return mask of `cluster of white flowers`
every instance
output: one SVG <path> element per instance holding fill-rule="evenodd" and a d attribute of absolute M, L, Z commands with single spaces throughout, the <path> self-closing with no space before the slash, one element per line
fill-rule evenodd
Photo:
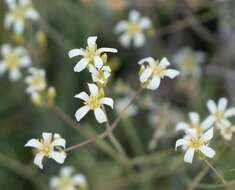
<path fill-rule="evenodd" d="M 30 94 L 32 102 L 36 105 L 41 106 L 45 104 L 48 104 L 53 103 L 56 93 L 55 88 L 53 87 L 49 87 L 47 88 L 46 78 L 46 74 L 44 69 L 40 69 L 32 67 L 30 67 L 29 70 L 30 75 L 25 78 L 25 82 L 26 82 L 28 86 L 26 89 L 26 93 Z"/>
<path fill-rule="evenodd" d="M 88 188 L 87 182 L 85 176 L 81 174 L 74 174 L 74 168 L 70 166 L 66 166 L 62 168 L 61 168 L 60 172 L 60 176 L 56 177 L 52 177 L 50 181 L 50 186 L 52 189 L 59 190 L 77 190 L 75 189 L 83 190 L 87 190 Z"/>
<path fill-rule="evenodd" d="M 140 66 L 141 65 L 139 74 L 140 76 L 140 81 L 144 88 L 146 88 L 152 90 L 156 90 L 159 86 L 161 81 L 164 77 L 168 77 L 172 79 L 179 75 L 180 73 L 180 72 L 174 69 L 167 69 L 168 66 L 169 68 L 170 62 L 166 59 L 168 58 L 164 58 L 159 62 L 158 60 L 154 60 L 152 57 L 148 57 L 139 61 Z M 147 65 L 143 64 L 146 63 L 147 63 Z"/>
<path fill-rule="evenodd" d="M 146 41 L 145 32 L 150 29 L 152 28 L 152 24 L 151 20 L 147 17 L 142 17 L 138 11 L 136 10 L 131 10 L 129 14 L 129 20 L 127 21 L 125 20 L 121 21 L 116 25 L 115 30 L 116 33 L 122 33 L 119 39 L 119 42 L 126 48 L 130 46 L 132 40 L 135 47 L 140 47 L 144 45 Z"/>
<path fill-rule="evenodd" d="M 107 105 L 113 108 L 113 99 L 111 98 L 105 97 L 104 89 L 107 84 L 109 76 L 111 75 L 111 68 L 105 64 L 107 63 L 107 55 L 105 52 L 115 53 L 118 51 L 113 48 L 97 48 L 96 42 L 97 38 L 96 36 L 88 37 L 87 42 L 88 46 L 84 49 L 83 48 L 79 49 L 74 49 L 70 50 L 68 54 L 70 58 L 78 56 L 84 57 L 78 62 L 74 68 L 74 72 L 80 72 L 86 68 L 88 68 L 89 72 L 91 73 L 92 79 L 94 83 L 89 83 L 88 85 L 90 92 L 90 96 L 85 92 L 81 92 L 74 97 L 78 98 L 84 101 L 84 106 L 78 109 L 75 115 L 78 122 L 86 115 L 89 110 L 93 110 L 96 118 L 99 123 L 107 122 L 107 117 L 103 105 Z"/>
<path fill-rule="evenodd" d="M 22 76 L 21 71 L 20 69 L 29 67 L 31 64 L 31 59 L 28 54 L 28 52 L 24 47 L 18 46 L 14 48 L 9 44 L 3 44 L 1 48 L 1 54 L 2 58 L 0 61 L 0 75 L 2 75 L 7 71 L 9 71 L 9 75 L 11 80 L 14 81 L 19 80 L 21 77 Z"/>
<path fill-rule="evenodd" d="M 227 140 L 231 140 L 234 132 L 235 132 L 235 126 L 233 125 L 232 124 L 230 120 L 229 122 L 229 118 L 235 116 L 235 107 L 229 108 L 227 110 L 228 100 L 225 98 L 223 97 L 219 99 L 218 104 L 216 104 L 216 102 L 212 100 L 209 100 L 207 103 L 208 111 L 209 109 L 210 113 L 211 120 L 214 120 L 214 123 L 217 129 L 220 130 L 222 136 Z"/>
<path fill-rule="evenodd" d="M 66 145 L 66 143 L 65 139 L 61 138 L 59 134 L 45 133 L 43 133 L 42 136 L 44 138 L 40 139 L 32 139 L 28 141 L 25 145 L 25 147 L 31 147 L 36 149 L 36 155 L 34 159 L 34 164 L 36 164 L 39 168 L 43 169 L 43 165 L 42 162 L 44 157 L 52 158 L 53 159 L 57 162 L 61 164 L 65 162 L 64 161 L 66 157 L 66 153 L 63 151 Z"/>
<path fill-rule="evenodd" d="M 187 79 L 187 78 L 192 79 L 200 79 L 201 75 L 202 75 L 201 64 L 205 62 L 205 59 L 206 57 L 204 53 L 199 51 L 194 51 L 189 47 L 183 47 L 182 49 L 178 50 L 174 56 L 173 57 L 173 63 L 176 64 L 177 68 L 179 69 L 181 73 L 181 77 Z"/>
<path fill-rule="evenodd" d="M 235 132 L 235 126 L 227 119 L 230 117 L 235 116 L 235 108 L 231 108 L 227 109 L 228 100 L 225 98 L 220 98 L 217 106 L 214 100 L 210 100 L 207 102 L 207 106 L 210 112 L 210 114 L 204 121 L 200 122 L 200 117 L 198 113 L 194 112 L 189 113 L 190 123 L 181 122 L 176 125 L 176 130 L 182 130 L 185 132 L 185 136 L 181 139 L 177 140 L 175 146 L 176 150 L 180 145 L 186 151 L 184 159 L 185 162 L 192 163 L 195 151 L 198 153 L 200 158 L 204 159 L 204 156 L 211 158 L 213 158 L 216 152 L 211 148 L 209 146 L 210 141 L 213 137 L 213 130 L 218 129 L 223 137 L 227 140 L 231 140 L 234 132 Z"/>
<path fill-rule="evenodd" d="M 30 20 L 32 21 L 36 21 L 40 18 L 39 13 L 35 10 L 31 0 L 6 0 L 6 1 L 9 11 L 6 15 L 5 18 L 4 22 L 4 26 L 8 29 L 12 26 L 13 26 L 14 32 L 18 35 L 22 35 L 25 29 L 26 21 Z"/>

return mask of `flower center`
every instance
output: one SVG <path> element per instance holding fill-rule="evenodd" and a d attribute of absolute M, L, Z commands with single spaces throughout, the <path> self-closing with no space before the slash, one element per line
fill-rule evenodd
<path fill-rule="evenodd" d="M 52 152 L 53 150 L 53 146 L 49 143 L 44 143 L 42 149 L 39 151 L 42 152 L 45 156 L 49 156 Z"/>
<path fill-rule="evenodd" d="M 184 68 L 188 70 L 193 70 L 194 66 L 193 62 L 194 64 L 192 56 L 188 56 L 184 59 L 183 64 Z"/>
<path fill-rule="evenodd" d="M 9 54 L 6 58 L 6 64 L 10 69 L 14 69 L 18 67 L 19 67 L 20 61 L 19 63 L 19 58 L 16 53 L 13 53 Z"/>
<path fill-rule="evenodd" d="M 191 141 L 191 147 L 196 148 L 194 149 L 198 149 L 201 145 L 201 143 L 199 139 L 197 138 L 193 138 L 189 141 Z"/>
<path fill-rule="evenodd" d="M 219 120 L 224 118 L 224 112 L 222 111 L 216 111 L 218 112 L 214 112 L 216 113 L 214 114 L 217 119 Z"/>
<path fill-rule="evenodd" d="M 86 50 L 85 56 L 88 60 L 89 58 L 89 61 L 93 61 L 94 58 L 96 54 L 97 48 L 93 48 L 87 47 Z"/>
<path fill-rule="evenodd" d="M 88 104 L 89 108 L 94 110 L 95 109 L 99 107 L 100 107 L 101 103 L 100 105 L 100 100 L 98 96 L 90 96 L 89 100 L 87 102 L 87 106 Z"/>
<path fill-rule="evenodd" d="M 71 179 L 69 178 L 65 178 L 61 180 L 60 189 L 66 190 L 67 189 L 71 187 L 72 187 L 73 184 Z"/>
<path fill-rule="evenodd" d="M 129 23 L 128 25 L 127 32 L 130 33 L 128 34 L 132 36 L 136 34 L 141 32 L 141 28 L 139 24 L 135 22 L 131 22 L 133 23 Z"/>
<path fill-rule="evenodd" d="M 163 71 L 166 70 L 162 67 L 160 67 L 159 65 L 155 67 L 153 73 L 153 74 L 158 76 L 162 78 L 164 75 Z"/>
<path fill-rule="evenodd" d="M 17 8 L 16 7 L 16 11 L 15 9 L 13 13 L 15 18 L 20 19 L 24 19 L 25 15 L 25 8 L 19 8 L 21 7 Z"/>
<path fill-rule="evenodd" d="M 36 77 L 35 75 L 31 83 L 31 84 L 35 89 L 39 90 L 43 90 L 44 89 L 46 85 L 45 84 L 45 80 L 44 76 L 38 75 Z"/>
<path fill-rule="evenodd" d="M 232 129 L 230 127 L 226 127 L 225 129 L 224 127 L 224 133 L 227 134 L 231 134 L 232 133 Z"/>

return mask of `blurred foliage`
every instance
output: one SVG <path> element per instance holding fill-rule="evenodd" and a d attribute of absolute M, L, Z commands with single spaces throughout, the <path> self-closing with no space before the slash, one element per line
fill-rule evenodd
<path fill-rule="evenodd" d="M 139 113 L 135 116 L 128 118 L 123 118 L 114 133 L 127 152 L 130 160 L 125 160 L 116 153 L 107 139 L 85 146 L 70 153 L 64 165 L 73 165 L 78 172 L 86 175 L 90 189 L 99 190 L 147 190 L 164 189 L 179 190 L 186 189 L 194 178 L 205 166 L 199 159 L 192 165 L 183 163 L 183 152 L 174 152 L 174 144 L 179 134 L 175 134 L 175 123 L 187 117 L 187 111 L 196 111 L 206 115 L 206 101 L 210 98 L 216 99 L 222 96 L 229 97 L 230 103 L 234 104 L 235 89 L 234 84 L 235 76 L 234 65 L 235 41 L 234 18 L 235 2 L 231 0 L 134 0 L 127 1 L 97 0 L 45 0 L 35 1 L 36 7 L 41 15 L 40 25 L 34 27 L 27 34 L 26 41 L 16 40 L 11 33 L 3 28 L 3 21 L 6 10 L 5 0 L 0 0 L 0 43 L 25 44 L 31 52 L 33 64 L 46 69 L 47 73 L 48 83 L 56 87 L 57 93 L 56 104 L 73 118 L 76 110 L 80 105 L 72 96 L 87 88 L 86 84 L 90 79 L 86 72 L 74 73 L 72 62 L 67 55 L 68 49 L 84 47 L 88 36 L 93 35 L 98 35 L 98 44 L 109 47 L 115 47 L 119 50 L 118 57 L 113 56 L 111 60 L 115 72 L 107 91 L 108 95 L 115 99 L 122 96 L 130 95 L 130 91 L 125 89 L 125 85 L 130 85 L 133 89 L 137 89 L 139 85 L 137 61 L 144 57 L 151 56 L 158 58 L 166 56 L 171 60 L 177 49 L 183 46 L 188 46 L 207 53 L 207 61 L 202 65 L 203 75 L 201 80 L 193 81 L 171 81 L 165 80 L 158 91 L 146 92 L 136 102 L 139 108 Z M 33 154 L 24 148 L 25 142 L 32 137 L 39 137 L 43 131 L 60 133 L 67 140 L 68 146 L 81 142 L 89 137 L 105 130 L 103 125 L 98 126 L 93 117 L 88 117 L 83 120 L 79 128 L 71 128 L 50 109 L 34 107 L 25 92 L 25 84 L 23 80 L 15 83 L 9 81 L 7 75 L 0 78 L 0 183 L 2 189 L 17 190 L 49 189 L 48 184 L 50 177 L 58 173 L 60 166 L 47 159 L 45 170 L 41 171 L 32 164 Z M 154 36 L 150 37 L 143 48 L 133 49 L 135 48 L 125 49 L 120 46 L 113 31 L 114 26 L 118 21 L 127 17 L 128 11 L 133 8 L 137 9 L 152 19 L 156 32 Z M 228 179 L 234 179 L 234 167 L 235 145 L 233 140 L 230 144 L 220 140 L 213 146 L 217 151 L 229 146 L 223 155 L 215 157 L 216 168 Z M 157 129 L 166 124 L 155 148 L 150 151 L 148 147 L 153 135 Z M 220 184 L 215 175 L 210 170 L 200 183 L 211 184 Z M 125 81 L 122 85 L 123 94 L 115 92 L 116 81 L 121 78 Z M 153 123 L 148 120 L 150 112 L 155 119 Z M 110 120 L 115 120 L 115 113 L 109 113 Z M 37 38 L 41 44 L 41 48 L 37 48 Z M 44 32 L 36 35 L 37 30 Z M 225 187 L 214 187 L 219 190 Z M 227 189 L 234 190 L 235 186 Z"/>

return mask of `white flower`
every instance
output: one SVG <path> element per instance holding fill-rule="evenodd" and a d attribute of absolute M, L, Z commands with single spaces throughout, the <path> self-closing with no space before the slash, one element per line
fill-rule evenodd
<path fill-rule="evenodd" d="M 163 58 L 160 62 L 160 64 L 158 60 L 155 61 L 152 57 L 148 57 L 139 61 L 140 66 L 141 64 L 140 73 L 140 81 L 144 86 L 145 88 L 153 90 L 157 89 L 159 87 L 161 80 L 162 79 L 167 76 L 168 77 L 172 79 L 179 75 L 180 74 L 179 71 L 172 69 L 167 69 L 167 68 L 170 64 L 167 58 Z M 147 64 L 149 65 L 144 65 L 145 62 L 149 63 Z"/>
<path fill-rule="evenodd" d="M 30 69 L 29 67 L 29 72 L 31 75 L 26 77 L 25 80 L 25 81 L 28 85 L 26 92 L 32 95 L 35 94 L 42 92 L 46 88 L 47 84 L 46 81 L 45 70 L 43 69 L 39 69 L 32 67 Z"/>
<path fill-rule="evenodd" d="M 3 45 L 2 44 L 1 50 L 2 60 L 0 60 L 0 75 L 3 75 L 8 69 L 9 71 L 10 79 L 13 81 L 19 80 L 21 77 L 20 67 L 21 68 L 25 68 L 31 65 L 31 60 L 26 49 L 20 46 L 16 47 L 17 48 L 12 48 L 11 45 L 7 44 Z"/>
<path fill-rule="evenodd" d="M 173 58 L 173 63 L 175 63 L 180 71 L 181 73 L 181 77 L 186 78 L 193 78 L 198 79 L 200 78 L 202 73 L 201 69 L 201 65 L 205 60 L 205 54 L 201 52 L 195 52 L 189 47 L 185 47 L 176 52 L 176 53 Z"/>
<path fill-rule="evenodd" d="M 211 116 L 214 120 L 217 127 L 220 127 L 221 125 L 221 121 L 222 123 L 224 119 L 225 120 L 233 116 L 235 116 L 235 107 L 227 109 L 228 100 L 225 98 L 223 97 L 219 99 L 218 104 L 216 104 L 216 102 L 212 100 L 208 100 L 207 104 L 207 108 L 209 109 Z"/>
<path fill-rule="evenodd" d="M 196 131 L 197 130 L 190 130 L 190 134 L 189 132 L 185 137 L 180 139 L 176 141 L 175 149 L 178 150 L 176 149 L 180 146 L 184 147 L 183 148 L 186 152 L 184 157 L 184 161 L 188 163 L 192 163 L 195 151 L 199 153 L 199 157 L 202 154 L 207 157 L 212 158 L 214 157 L 215 153 L 215 151 L 211 148 L 208 145 L 209 141 L 213 138 L 213 128 L 211 128 L 203 134 L 202 135 L 198 135 Z"/>
<path fill-rule="evenodd" d="M 50 187 L 56 190 L 76 190 L 78 186 L 78 189 L 85 190 L 87 189 L 87 182 L 85 176 L 81 174 L 73 174 L 74 172 L 74 168 L 72 167 L 66 166 L 68 167 L 63 167 L 60 171 L 60 176 L 58 177 L 52 177 L 50 181 Z"/>
<path fill-rule="evenodd" d="M 235 125 L 231 125 L 233 124 L 227 120 L 223 120 L 219 125 L 222 125 L 218 128 L 220 128 L 221 135 L 222 135 L 224 139 L 230 141 L 232 138 L 233 137 L 233 133 L 235 133 Z"/>
<path fill-rule="evenodd" d="M 119 113 L 124 110 L 124 109 L 130 102 L 131 98 L 127 97 L 122 97 L 124 98 L 120 98 L 114 101 L 116 102 L 115 105 L 116 111 Z M 122 117 L 127 118 L 134 116 L 138 113 L 138 108 L 135 104 L 131 104 L 125 112 L 126 113 L 122 115 L 124 116 Z"/>
<path fill-rule="evenodd" d="M 195 129 L 198 134 L 200 134 L 204 131 L 208 129 L 213 126 L 214 122 L 213 118 L 209 117 L 207 117 L 204 121 L 200 122 L 200 117 L 198 113 L 194 112 L 190 112 L 189 115 L 190 121 L 189 123 L 183 122 L 179 122 L 176 126 L 176 130 L 184 130 L 186 133 L 192 129 Z"/>
<path fill-rule="evenodd" d="M 110 78 L 111 72 L 111 68 L 108 66 L 104 66 L 98 70 L 97 68 L 92 65 L 89 66 L 89 69 L 90 73 L 91 71 L 92 77 L 93 82 L 97 83 L 101 85 L 105 85 L 107 83 L 109 76 Z"/>
<path fill-rule="evenodd" d="M 104 48 L 106 47 L 100 48 L 98 50 L 96 42 L 97 38 L 96 36 L 90 36 L 92 37 L 88 37 L 87 41 L 88 47 L 87 45 L 86 49 L 80 48 L 82 49 L 74 49 L 70 50 L 68 54 L 70 58 L 72 58 L 78 56 L 82 56 L 83 58 L 78 62 L 74 68 L 75 73 L 76 72 L 80 72 L 85 69 L 88 65 L 89 64 L 93 64 L 99 69 L 104 65 L 103 61 L 101 57 L 103 53 L 108 52 L 113 53 L 117 53 L 117 50 L 113 48 Z"/>
<path fill-rule="evenodd" d="M 4 26 L 8 29 L 13 25 L 14 31 L 16 34 L 20 35 L 24 32 L 25 24 L 26 20 L 30 20 L 35 21 L 39 19 L 39 14 L 34 8 L 32 4 L 31 0 L 17 0 L 19 1 L 13 0 L 6 0 L 6 2 L 8 6 L 9 12 L 6 14 L 4 22 Z"/>
<path fill-rule="evenodd" d="M 32 139 L 28 141 L 25 145 L 25 147 L 32 147 L 36 149 L 37 149 L 37 153 L 34 159 L 34 164 L 35 164 L 40 167 L 39 168 L 43 169 L 43 165 L 42 162 L 44 157 L 52 158 L 53 159 L 57 162 L 61 164 L 64 163 L 65 157 L 66 159 L 66 154 L 63 150 L 65 147 L 66 143 L 65 139 L 61 138 L 59 134 L 46 133 L 42 133 L 42 139 Z"/>
<path fill-rule="evenodd" d="M 84 100 L 84 104 L 85 104 L 83 107 L 79 108 L 75 114 L 77 121 L 79 121 L 89 112 L 87 111 L 93 110 L 96 118 L 99 123 L 102 123 L 107 121 L 107 118 L 105 113 L 103 109 L 102 108 L 103 105 L 107 105 L 113 108 L 113 100 L 110 98 L 101 96 L 98 87 L 94 84 L 88 84 L 89 89 L 91 94 L 90 93 L 90 97 L 86 92 L 82 92 L 74 96 L 77 98 Z"/>
<path fill-rule="evenodd" d="M 132 39 L 134 43 L 135 48 L 136 47 L 140 47 L 144 45 L 146 41 L 145 37 L 144 32 L 152 27 L 152 23 L 150 19 L 146 17 L 141 17 L 140 13 L 137 11 L 135 10 L 131 10 L 129 14 L 129 21 L 121 21 L 116 25 L 115 30 L 116 33 L 122 33 L 119 39 L 119 42 L 125 47 L 129 47 Z"/>

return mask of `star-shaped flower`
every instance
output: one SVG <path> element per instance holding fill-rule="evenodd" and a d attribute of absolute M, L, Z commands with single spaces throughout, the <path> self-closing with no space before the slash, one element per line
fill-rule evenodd
<path fill-rule="evenodd" d="M 39 14 L 34 8 L 31 0 L 18 0 L 18 2 L 15 0 L 6 0 L 6 2 L 8 6 L 9 11 L 5 17 L 4 24 L 4 25 L 8 30 L 13 24 L 14 32 L 19 35 L 20 35 L 24 32 L 25 24 L 26 20 L 30 20 L 35 21 L 39 19 Z"/>
<path fill-rule="evenodd" d="M 83 58 L 78 62 L 74 68 L 75 73 L 76 72 L 80 72 L 85 69 L 88 65 L 89 64 L 95 65 L 96 68 L 100 69 L 103 65 L 102 54 L 106 53 L 104 52 L 117 53 L 117 50 L 113 48 L 107 48 L 105 47 L 101 48 L 97 48 L 97 44 L 96 43 L 97 37 L 95 36 L 90 36 L 92 37 L 88 37 L 87 41 L 88 47 L 87 45 L 86 49 L 80 48 L 82 49 L 74 49 L 70 50 L 68 54 L 70 58 L 72 58 L 78 56 L 82 56 Z"/>
<path fill-rule="evenodd" d="M 211 148 L 208 145 L 209 141 L 213 138 L 213 128 L 210 129 L 205 132 L 200 135 L 199 136 L 195 129 L 190 130 L 190 132 L 183 138 L 177 140 L 176 142 L 175 149 L 178 150 L 176 149 L 180 146 L 184 147 L 183 148 L 186 152 L 184 157 L 184 161 L 188 163 L 192 163 L 195 152 L 199 153 L 199 156 L 203 155 L 210 158 L 213 158 L 215 154 L 215 151 Z"/>
<path fill-rule="evenodd" d="M 66 159 L 66 154 L 63 150 L 65 147 L 66 143 L 65 139 L 61 138 L 59 134 L 56 134 L 52 135 L 52 133 L 43 133 L 42 136 L 43 138 L 39 140 L 40 139 L 32 139 L 28 141 L 25 145 L 25 147 L 32 147 L 36 149 L 37 151 L 36 155 L 34 159 L 34 164 L 35 164 L 41 169 L 43 169 L 43 165 L 42 162 L 44 157 L 52 158 L 53 159 L 57 162 L 61 164 L 64 163 L 65 157 Z"/>
<path fill-rule="evenodd" d="M 235 116 L 235 108 L 228 108 L 227 110 L 228 100 L 225 98 L 223 97 L 219 99 L 218 104 L 216 104 L 216 102 L 212 100 L 208 100 L 207 105 L 207 106 L 209 110 L 211 115 L 209 116 L 214 120 L 217 127 L 220 127 L 224 120 L 226 120 L 231 117 L 234 116 Z"/>
<path fill-rule="evenodd" d="M 69 166 L 65 166 L 67 167 L 63 167 L 60 171 L 60 176 L 58 177 L 52 177 L 50 181 L 50 185 L 53 189 L 58 190 L 76 190 L 77 188 L 80 190 L 87 190 L 87 182 L 85 176 L 81 174 L 74 174 L 74 168 Z"/>
<path fill-rule="evenodd" d="M 148 57 L 139 61 L 140 66 L 141 64 L 140 73 L 140 81 L 146 89 L 155 90 L 159 87 L 161 80 L 162 79 L 167 76 L 168 77 L 172 79 L 179 75 L 180 73 L 180 72 L 174 69 L 167 69 L 167 68 L 170 64 L 167 58 L 163 58 L 160 62 L 157 60 L 155 61 L 152 57 Z M 143 65 L 146 61 L 147 65 Z"/>
<path fill-rule="evenodd" d="M 130 46 L 132 39 L 135 47 L 140 47 L 144 45 L 146 41 L 145 35 L 144 32 L 152 27 L 152 23 L 150 19 L 147 17 L 141 17 L 140 13 L 138 11 L 134 10 L 131 10 L 129 14 L 129 20 L 127 21 L 124 20 L 119 22 L 116 26 L 115 28 L 115 32 L 118 33 L 122 33 L 119 39 L 119 42 L 126 48 Z"/>
<path fill-rule="evenodd" d="M 99 123 L 102 123 L 107 121 L 107 117 L 102 107 L 103 105 L 107 105 L 113 108 L 113 101 L 112 99 L 107 97 L 103 97 L 100 93 L 98 87 L 94 84 L 88 84 L 89 89 L 91 94 L 90 93 L 90 97 L 86 92 L 82 92 L 76 95 L 75 98 L 78 98 L 84 100 L 84 106 L 78 109 L 76 113 L 75 114 L 77 121 L 79 121 L 89 112 L 87 111 L 93 110 L 96 118 Z"/>
<path fill-rule="evenodd" d="M 21 74 L 20 69 L 23 68 L 29 67 L 31 64 L 31 58 L 30 58 L 26 49 L 20 46 L 13 48 L 8 44 L 6 44 L 2 46 L 1 49 L 2 60 L 0 60 L 0 75 L 3 75 L 8 69 L 9 71 L 10 79 L 13 81 L 19 80 L 21 78 Z"/>
<path fill-rule="evenodd" d="M 213 126 L 214 122 L 214 121 L 211 117 L 207 117 L 204 121 L 200 122 L 200 115 L 198 113 L 194 112 L 190 112 L 189 115 L 190 121 L 189 123 L 183 122 L 179 122 L 176 126 L 176 130 L 182 130 L 186 132 L 186 134 L 189 130 L 194 129 L 195 129 L 198 134 L 200 134 L 206 130 Z"/>

